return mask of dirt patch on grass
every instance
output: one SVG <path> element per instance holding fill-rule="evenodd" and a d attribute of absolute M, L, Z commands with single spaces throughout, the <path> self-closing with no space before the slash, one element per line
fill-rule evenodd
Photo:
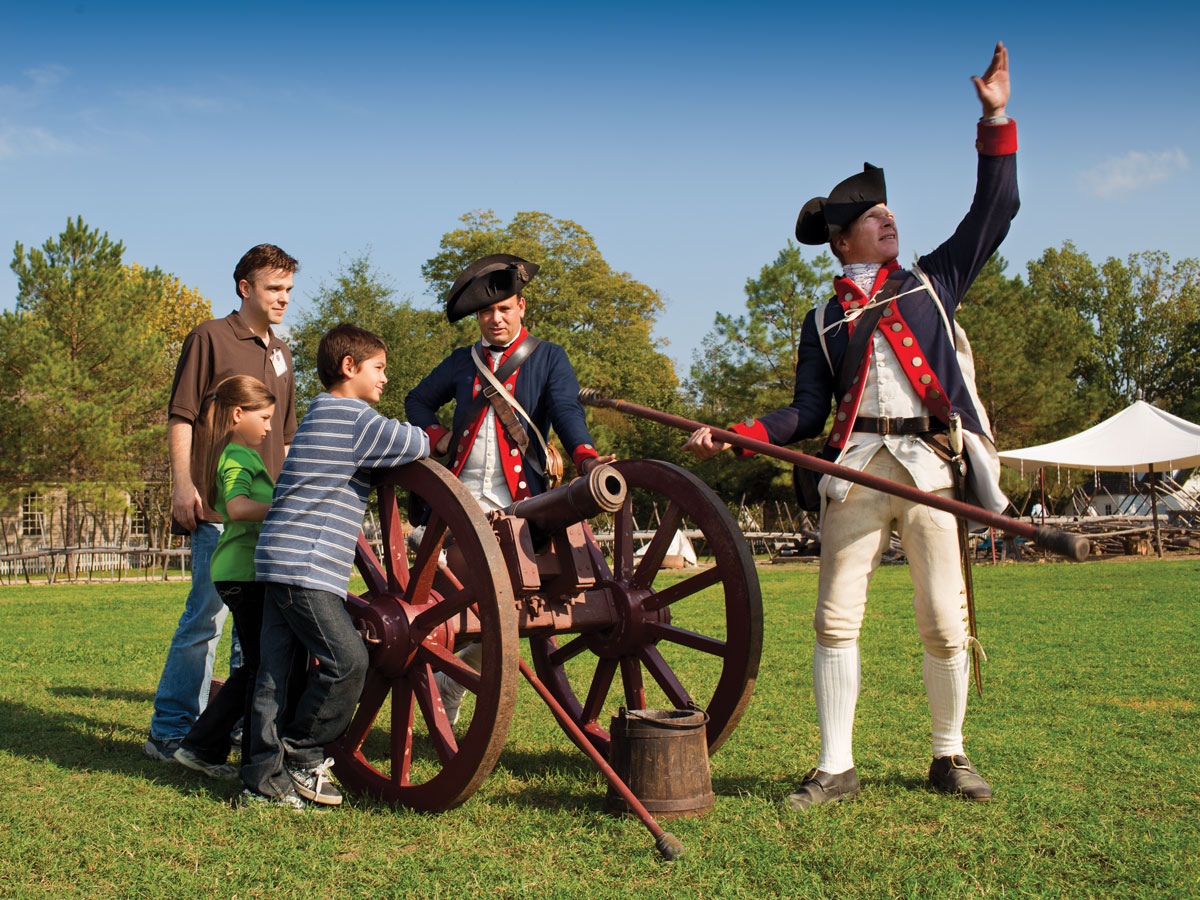
<path fill-rule="evenodd" d="M 1189 713 L 1196 711 L 1197 705 L 1194 701 L 1182 699 L 1128 698 L 1113 698 L 1108 701 L 1114 705 L 1141 711 L 1156 712 Z"/>

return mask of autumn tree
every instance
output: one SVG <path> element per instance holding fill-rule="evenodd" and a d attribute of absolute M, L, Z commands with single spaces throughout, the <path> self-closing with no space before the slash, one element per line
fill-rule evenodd
<path fill-rule="evenodd" d="M 539 212 L 519 212 L 506 224 L 488 210 L 462 216 L 462 226 L 442 236 L 439 251 L 421 268 L 431 294 L 441 303 L 456 277 L 470 262 L 485 255 L 502 252 L 518 255 L 541 266 L 537 276 L 523 292 L 527 300 L 526 326 L 539 337 L 562 345 L 576 370 L 581 385 L 595 387 L 608 394 L 659 408 L 678 408 L 677 376 L 652 329 L 664 305 L 659 293 L 627 273 L 616 271 L 605 261 L 591 235 L 578 224 Z M 593 434 L 602 450 L 625 456 L 671 457 L 677 453 L 679 434 L 601 409 L 590 414 Z M 469 319 L 459 333 L 463 344 L 479 335 Z"/>
<path fill-rule="evenodd" d="M 16 243 L 12 267 L 19 283 L 15 310 L 0 313 L 0 439 L 6 451 L 0 459 L 0 478 L 9 485 L 66 484 L 68 492 L 67 536 L 74 540 L 77 505 L 94 494 L 111 493 L 113 489 L 138 489 L 154 460 L 165 460 L 165 411 L 173 364 L 166 354 L 172 331 L 163 324 L 177 315 L 172 307 L 183 287 L 159 270 L 129 269 L 123 263 L 124 246 L 76 218 L 60 235 L 33 249 Z M 206 304 L 197 300 L 190 305 L 196 315 L 207 314 Z"/>

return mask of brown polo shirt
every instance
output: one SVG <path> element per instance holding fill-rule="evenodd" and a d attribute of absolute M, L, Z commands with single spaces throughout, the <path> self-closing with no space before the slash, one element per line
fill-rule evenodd
<path fill-rule="evenodd" d="M 185 339 L 175 374 L 168 413 L 195 424 L 204 398 L 225 378 L 235 375 L 249 375 L 261 380 L 277 400 L 271 430 L 259 452 L 272 479 L 277 479 L 284 460 L 284 447 L 291 443 L 297 427 L 294 404 L 294 377 L 291 353 L 286 345 L 271 331 L 266 344 L 248 328 L 238 311 L 223 318 L 209 320 L 198 325 Z M 192 477 L 203 497 L 204 491 L 200 455 L 193 451 Z M 204 520 L 219 523 L 222 517 L 205 503 Z"/>

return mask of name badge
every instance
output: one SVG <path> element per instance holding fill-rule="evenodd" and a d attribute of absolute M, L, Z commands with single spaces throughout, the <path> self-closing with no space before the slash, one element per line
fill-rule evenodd
<path fill-rule="evenodd" d="M 281 349 L 277 347 L 271 352 L 271 361 L 273 365 L 276 376 L 281 376 L 285 374 L 287 370 L 287 364 L 283 353 Z"/>

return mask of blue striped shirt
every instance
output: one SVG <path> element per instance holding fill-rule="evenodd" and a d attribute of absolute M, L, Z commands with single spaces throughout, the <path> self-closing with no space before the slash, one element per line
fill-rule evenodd
<path fill-rule="evenodd" d="M 423 429 L 382 416 L 364 401 L 321 393 L 315 398 L 298 429 L 275 486 L 272 504 L 264 521 L 254 557 L 257 579 L 345 594 L 352 569 L 356 544 L 366 510 L 372 469 L 400 466 L 429 455 L 429 440 Z"/>

